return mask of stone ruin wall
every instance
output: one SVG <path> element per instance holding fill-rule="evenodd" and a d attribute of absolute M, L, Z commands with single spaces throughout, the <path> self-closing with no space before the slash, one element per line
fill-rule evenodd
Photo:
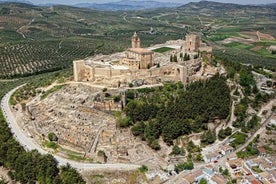
<path fill-rule="evenodd" d="M 155 81 L 180 81 L 184 84 L 188 82 L 188 78 L 194 74 L 201 65 L 200 59 L 195 60 L 185 61 L 185 64 L 175 64 L 175 63 L 164 66 L 158 68 L 146 69 L 137 70 L 121 69 L 113 69 L 110 67 L 104 67 L 90 66 L 86 65 L 84 61 L 80 61 L 74 62 L 74 73 L 75 81 L 82 81 L 101 82 L 107 84 L 112 84 L 116 83 L 116 86 L 119 81 L 126 84 L 138 79 L 147 79 L 154 78 L 159 79 Z"/>
<path fill-rule="evenodd" d="M 121 111 L 123 107 L 121 102 L 114 102 L 114 100 L 105 100 L 101 102 L 97 101 L 94 102 L 94 108 L 99 110 L 106 111 Z"/>

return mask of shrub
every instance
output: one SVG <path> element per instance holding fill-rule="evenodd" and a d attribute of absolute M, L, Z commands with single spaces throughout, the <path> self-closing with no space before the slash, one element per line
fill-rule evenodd
<path fill-rule="evenodd" d="M 148 171 L 148 167 L 144 165 L 143 165 L 139 168 L 137 169 L 142 173 L 144 173 Z"/>
<path fill-rule="evenodd" d="M 176 165 L 175 166 L 175 171 L 178 173 L 184 170 L 191 170 L 195 167 L 194 166 L 192 161 L 187 161 L 189 162 L 180 163 Z"/>
<path fill-rule="evenodd" d="M 117 120 L 117 125 L 122 128 L 125 128 L 130 126 L 131 124 L 132 126 L 132 122 L 130 117 L 126 116 L 127 117 L 119 117 Z"/>
<path fill-rule="evenodd" d="M 52 132 L 48 134 L 48 139 L 51 141 L 58 141 L 58 138 L 55 133 Z"/>

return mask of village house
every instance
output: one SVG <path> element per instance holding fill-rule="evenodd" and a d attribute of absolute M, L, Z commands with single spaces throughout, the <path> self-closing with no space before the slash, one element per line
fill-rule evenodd
<path fill-rule="evenodd" d="M 243 168 L 243 160 L 241 158 L 237 158 L 237 159 L 228 160 L 226 163 L 226 167 L 227 166 L 230 173 L 233 178 L 235 178 L 241 176 Z"/>

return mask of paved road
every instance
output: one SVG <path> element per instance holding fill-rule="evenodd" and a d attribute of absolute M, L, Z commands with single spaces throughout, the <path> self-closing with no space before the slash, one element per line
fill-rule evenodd
<path fill-rule="evenodd" d="M 18 125 L 15 118 L 12 113 L 11 109 L 9 105 L 9 100 L 14 92 L 19 88 L 22 86 L 20 86 L 12 90 L 3 97 L 1 101 L 1 108 L 3 112 L 3 114 L 11 130 L 11 131 L 16 139 L 24 148 L 24 149 L 28 151 L 33 150 L 38 150 L 39 153 L 44 154 L 48 154 L 48 152 L 44 150 L 37 144 L 36 144 L 34 140 L 24 134 L 24 133 Z M 57 161 L 59 165 L 65 165 L 68 163 L 73 167 L 76 169 L 81 170 L 135 170 L 140 167 L 139 165 L 129 164 L 97 164 L 85 163 L 69 160 L 56 155 L 53 155 L 54 157 Z"/>
<path fill-rule="evenodd" d="M 236 152 L 242 151 L 245 148 L 252 142 L 257 135 L 262 133 L 266 128 L 266 126 L 270 121 L 271 117 L 275 114 L 273 112 L 270 116 L 261 122 L 261 126 L 255 133 L 250 136 L 244 144 L 235 151 Z"/>

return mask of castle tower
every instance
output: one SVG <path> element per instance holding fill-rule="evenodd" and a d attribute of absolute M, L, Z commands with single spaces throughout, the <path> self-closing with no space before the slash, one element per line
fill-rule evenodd
<path fill-rule="evenodd" d="M 134 36 L 133 34 L 131 41 L 132 39 L 132 48 L 140 48 L 140 39 L 135 31 Z"/>
<path fill-rule="evenodd" d="M 200 46 L 201 39 L 199 35 L 193 34 L 188 34 L 187 36 L 186 34 L 185 45 L 185 51 L 188 52 L 197 52 Z"/>

